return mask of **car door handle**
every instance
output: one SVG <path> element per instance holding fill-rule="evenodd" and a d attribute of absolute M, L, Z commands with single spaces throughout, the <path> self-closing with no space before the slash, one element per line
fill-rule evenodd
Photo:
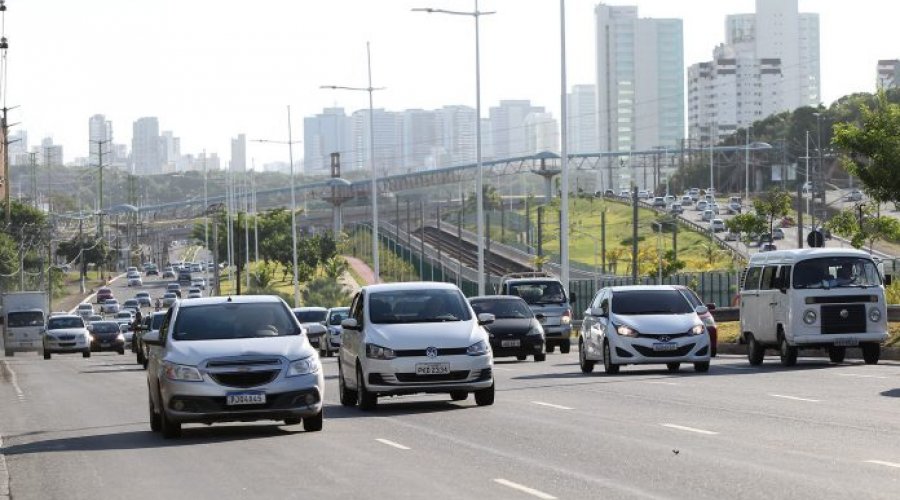
<path fill-rule="evenodd" d="M 769 305 L 774 306 L 779 304 L 776 302 L 770 302 Z"/>

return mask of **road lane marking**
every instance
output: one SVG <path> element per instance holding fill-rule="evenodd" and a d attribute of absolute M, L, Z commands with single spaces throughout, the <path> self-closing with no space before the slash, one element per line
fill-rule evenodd
<path fill-rule="evenodd" d="M 386 439 L 378 438 L 377 437 L 376 441 L 386 445 L 389 446 L 402 450 L 410 450 L 411 448 L 405 446 L 395 442 Z"/>
<path fill-rule="evenodd" d="M 772 397 L 784 399 L 796 401 L 813 402 L 821 402 L 821 400 L 805 398 L 793 396 L 776 394 L 768 394 Z"/>
<path fill-rule="evenodd" d="M 695 428 L 684 426 L 679 425 L 675 424 L 663 423 L 662 426 L 669 428 L 691 432 L 706 435 L 718 435 L 719 433 L 717 432 Z"/>
<path fill-rule="evenodd" d="M 24 392 L 19 385 L 17 381 L 17 376 L 15 372 L 9 364 L 5 361 L 1 361 L 3 366 L 3 370 L 7 372 L 9 380 L 14 390 L 19 401 L 24 401 L 26 398 Z"/>
<path fill-rule="evenodd" d="M 0 453 L 0 499 L 10 499 L 9 482 L 9 475 L 4 453 Z M 0 450 L 3 450 L 3 442 L 2 435 L 0 435 Z"/>
<path fill-rule="evenodd" d="M 573 410 L 574 408 L 539 401 L 532 401 L 533 404 L 561 410 Z"/>
<path fill-rule="evenodd" d="M 676 386 L 681 385 L 679 384 L 674 382 L 658 381 L 643 381 L 644 383 L 651 384 L 659 385 Z"/>
<path fill-rule="evenodd" d="M 900 463 L 889 462 L 877 460 L 866 460 L 865 463 L 866 463 L 885 466 L 895 468 L 900 468 Z"/>
<path fill-rule="evenodd" d="M 861 374 L 845 373 L 836 373 L 835 375 L 839 376 L 850 377 L 864 378 L 881 379 L 886 379 L 889 378 L 884 376 L 870 375 Z"/>
<path fill-rule="evenodd" d="M 520 484 L 501 478 L 496 478 L 493 482 L 508 487 L 544 500 L 556 500 L 556 497 L 546 493 Z"/>

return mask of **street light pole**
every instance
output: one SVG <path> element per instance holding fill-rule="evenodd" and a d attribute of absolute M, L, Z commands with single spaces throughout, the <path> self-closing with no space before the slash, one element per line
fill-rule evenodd
<path fill-rule="evenodd" d="M 477 233 L 478 295 L 485 295 L 485 275 L 484 248 L 485 240 L 483 186 L 482 138 L 481 129 L 480 55 L 480 17 L 484 15 L 490 15 L 496 12 L 483 12 L 478 10 L 478 0 L 474 0 L 474 11 L 470 12 L 428 8 L 415 8 L 411 10 L 417 12 L 436 13 L 454 15 L 470 16 L 474 18 L 475 24 L 475 51 L 476 101 L 476 161 L 477 175 L 476 179 Z"/>
<path fill-rule="evenodd" d="M 745 182 L 744 199 L 749 201 L 749 182 L 750 148 L 750 131 L 748 126 L 745 130 Z"/>
<path fill-rule="evenodd" d="M 568 127 L 567 92 L 566 46 L 565 0 L 560 0 L 560 19 L 561 77 L 560 82 L 561 90 L 561 181 L 562 185 L 561 196 L 560 244 L 561 248 L 560 256 L 561 260 L 561 279 L 564 290 L 568 293 L 569 289 L 569 216 L 568 197 L 569 187 L 567 131 Z M 596 266 L 596 247 L 595 249 L 595 268 Z"/>

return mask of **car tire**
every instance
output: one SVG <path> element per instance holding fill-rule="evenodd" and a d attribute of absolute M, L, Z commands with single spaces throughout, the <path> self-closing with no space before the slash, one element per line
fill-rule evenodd
<path fill-rule="evenodd" d="M 555 350 L 555 345 L 550 343 L 547 343 L 545 347 L 545 353 L 553 353 Z"/>
<path fill-rule="evenodd" d="M 829 358 L 832 363 L 840 363 L 844 362 L 846 355 L 846 347 L 837 347 L 833 346 L 828 349 Z"/>
<path fill-rule="evenodd" d="M 463 401 L 467 399 L 468 397 L 468 392 L 464 391 L 454 391 L 450 392 L 451 401 Z"/>
<path fill-rule="evenodd" d="M 83 358 L 90 358 L 92 354 L 93 353 L 89 350 L 86 350 L 82 352 Z"/>
<path fill-rule="evenodd" d="M 862 353 L 865 364 L 872 365 L 878 364 L 880 357 L 881 352 L 881 348 L 880 344 L 876 343 L 863 343 L 861 346 Z"/>
<path fill-rule="evenodd" d="M 751 366 L 758 366 L 762 364 L 765 356 L 765 347 L 755 340 L 754 336 L 750 334 L 747 339 L 748 345 L 748 361 Z"/>
<path fill-rule="evenodd" d="M 154 407 L 152 400 L 148 392 L 148 401 L 149 413 L 150 427 L 152 432 L 160 432 L 161 428 L 161 422 L 159 414 L 156 413 Z"/>
<path fill-rule="evenodd" d="M 343 406 L 350 407 L 355 406 L 356 402 L 356 392 L 347 388 L 343 373 L 341 366 L 340 359 L 338 359 L 338 376 L 339 398 L 340 402 Z"/>
<path fill-rule="evenodd" d="M 47 360 L 51 359 L 51 354 L 49 351 L 45 350 L 43 352 L 43 359 Z"/>
<path fill-rule="evenodd" d="M 589 360 L 586 357 L 586 353 L 584 345 L 582 340 L 579 340 L 579 363 L 581 371 L 585 374 L 589 374 L 593 372 L 595 365 L 595 361 Z"/>
<path fill-rule="evenodd" d="M 709 371 L 710 367 L 710 362 L 708 361 L 705 361 L 701 362 L 695 362 L 694 365 L 694 371 L 700 373 L 706 373 Z"/>
<path fill-rule="evenodd" d="M 790 346 L 784 336 L 782 336 L 780 344 L 780 356 L 781 364 L 786 367 L 791 367 L 796 365 L 798 356 L 798 348 L 795 346 Z"/>
<path fill-rule="evenodd" d="M 137 364 L 143 365 L 144 361 L 144 358 L 142 350 L 138 350 L 136 354 L 136 360 Z"/>
<path fill-rule="evenodd" d="M 544 362 L 546 359 L 546 355 L 545 353 L 541 353 L 539 354 L 535 354 L 534 357 L 534 361 L 537 362 Z"/>
<path fill-rule="evenodd" d="M 671 362 L 666 364 L 667 368 L 667 370 L 671 373 L 675 373 L 679 371 L 681 363 L 679 362 Z"/>
<path fill-rule="evenodd" d="M 364 376 L 360 365 L 357 365 L 357 378 L 356 403 L 360 410 L 365 411 L 371 411 L 375 409 L 377 405 L 377 395 L 370 392 L 366 389 Z"/>
<path fill-rule="evenodd" d="M 120 355 L 124 355 L 125 353 L 124 347 L 121 347 L 123 348 L 118 349 L 118 354 Z"/>
<path fill-rule="evenodd" d="M 620 366 L 612 362 L 610 349 L 608 341 L 605 340 L 603 346 L 603 358 L 604 370 L 606 374 L 611 375 L 619 374 Z"/>
<path fill-rule="evenodd" d="M 10 349 L 5 349 L 4 351 L 5 357 L 14 357 L 14 351 Z"/>
<path fill-rule="evenodd" d="M 527 358 L 527 356 L 525 355 L 517 355 L 516 358 L 519 361 L 525 361 Z"/>
<path fill-rule="evenodd" d="M 571 340 L 567 339 L 561 344 L 560 345 L 560 351 L 562 354 L 566 354 L 570 353 L 571 345 Z"/>
<path fill-rule="evenodd" d="M 322 430 L 323 426 L 323 410 L 320 410 L 316 415 L 309 417 L 304 417 L 302 420 L 304 431 L 309 432 L 317 432 Z"/>
<path fill-rule="evenodd" d="M 495 397 L 495 387 L 493 382 L 492 385 L 485 389 L 476 390 L 474 393 L 475 403 L 476 401 L 477 406 L 488 406 L 493 405 Z"/>
<path fill-rule="evenodd" d="M 164 409 L 160 409 L 159 413 L 160 423 L 160 431 L 165 439 L 175 439 L 181 437 L 182 431 L 181 424 L 170 420 L 167 416 Z"/>

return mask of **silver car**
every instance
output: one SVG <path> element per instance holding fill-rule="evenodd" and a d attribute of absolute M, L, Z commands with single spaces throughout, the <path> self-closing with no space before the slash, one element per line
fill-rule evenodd
<path fill-rule="evenodd" d="M 326 331 L 324 324 L 328 309 L 321 307 L 299 307 L 292 310 L 297 319 L 307 331 L 307 335 L 311 344 L 318 349 L 321 349 L 321 343 L 325 335 Z"/>
<path fill-rule="evenodd" d="M 341 346 L 341 335 L 342 331 L 341 322 L 349 317 L 349 307 L 338 307 L 329 309 L 326 316 L 325 325 L 326 331 L 320 342 L 319 350 L 321 355 L 328 357 L 339 350 Z"/>
<path fill-rule="evenodd" d="M 282 299 L 274 296 L 233 296 L 198 299 L 176 303 L 166 314 L 158 331 L 145 334 L 141 340 L 150 347 L 148 372 L 149 404 L 151 429 L 162 433 L 166 439 L 180 436 L 182 423 L 207 423 L 234 421 L 283 420 L 286 425 L 303 424 L 305 431 L 320 431 L 323 424 L 322 416 L 324 379 L 318 355 L 309 343 L 305 331 Z"/>

